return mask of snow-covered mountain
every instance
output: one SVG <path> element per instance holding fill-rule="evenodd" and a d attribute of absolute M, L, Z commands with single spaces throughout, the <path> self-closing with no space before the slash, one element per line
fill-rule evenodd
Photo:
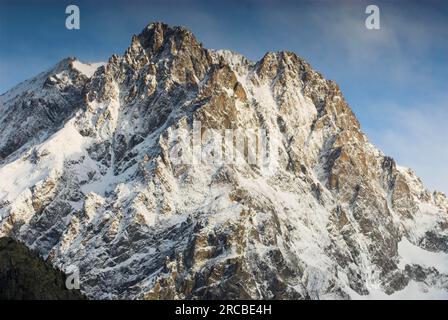
<path fill-rule="evenodd" d="M 154 22 L 135 37 L 123 56 L 113 55 L 107 64 L 87 65 L 72 58 L 64 60 L 48 71 L 19 85 L 0 97 L 0 236 L 9 236 L 21 241 L 64 271 L 74 266 L 79 268 L 82 291 L 90 298 L 203 299 L 212 298 L 325 299 L 402 298 L 448 298 L 448 199 L 441 193 L 428 191 L 410 169 L 401 167 L 369 143 L 336 83 L 326 80 L 293 52 L 268 52 L 259 62 L 252 62 L 235 52 L 206 50 L 187 29 Z M 246 139 L 246 155 L 261 138 L 251 139 L 250 132 L 264 132 L 269 144 L 267 151 L 273 164 L 267 170 L 261 163 L 216 161 L 178 162 L 176 131 L 194 132 L 196 122 L 201 124 L 202 149 L 215 150 L 202 129 L 233 130 Z"/>

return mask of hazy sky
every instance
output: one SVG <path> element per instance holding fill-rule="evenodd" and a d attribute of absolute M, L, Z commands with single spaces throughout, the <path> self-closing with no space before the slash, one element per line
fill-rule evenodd
<path fill-rule="evenodd" d="M 168 1 L 110 1 L 94 0 L 88 1 L 0 0 L 0 93 L 53 65 L 64 57 L 75 56 L 83 61 L 107 60 L 112 53 L 122 54 L 129 44 L 132 34 L 138 34 L 149 22 L 160 21 L 188 27 L 207 48 L 230 49 L 241 53 L 253 60 L 258 60 L 268 51 L 291 50 L 304 58 L 327 78 L 337 82 L 371 141 L 387 154 L 393 156 L 399 164 L 413 168 L 430 189 L 448 190 L 448 1 L 336 1 L 283 1 L 275 0 Z M 65 7 L 70 4 L 78 4 L 81 12 L 81 30 L 67 30 L 65 26 Z M 381 9 L 381 30 L 365 29 L 365 9 L 368 4 L 375 4 Z"/>

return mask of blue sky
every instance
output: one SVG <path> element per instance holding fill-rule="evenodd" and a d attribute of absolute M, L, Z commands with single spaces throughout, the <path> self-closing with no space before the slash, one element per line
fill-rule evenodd
<path fill-rule="evenodd" d="M 4 92 L 16 84 L 50 67 L 63 58 L 71 55 L 88 62 L 107 60 L 112 53 L 121 54 L 129 44 L 132 34 L 137 34 L 150 22 L 159 21 L 188 27 L 207 48 L 230 49 L 241 53 L 254 60 L 260 59 L 266 51 L 288 50 L 296 52 L 326 77 L 337 82 L 371 141 L 387 154 L 393 156 L 399 164 L 413 168 L 430 189 L 448 190 L 448 1 L 337 1 L 225 0 L 217 1 L 172 0 L 148 1 L 139 0 L 117 1 L 92 0 L 88 1 L 0 0 L 0 93 Z M 70 4 L 79 5 L 81 13 L 81 30 L 70 30 L 65 29 L 65 7 Z M 377 4 L 381 14 L 381 30 L 366 30 L 364 23 L 367 16 L 364 12 L 368 4 Z"/>

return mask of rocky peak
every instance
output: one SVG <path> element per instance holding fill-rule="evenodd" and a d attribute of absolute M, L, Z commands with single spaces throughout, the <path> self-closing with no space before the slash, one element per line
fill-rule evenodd
<path fill-rule="evenodd" d="M 102 64 L 84 64 L 72 56 L 64 59 L 46 71 L 29 80 L 23 82 L 0 96 L 1 107 L 0 120 L 0 133 L 3 137 L 0 141 L 0 163 L 7 161 L 6 158 L 12 156 L 17 151 L 31 147 L 56 131 L 84 104 L 84 88 L 94 73 Z"/>
<path fill-rule="evenodd" d="M 291 73 L 295 73 L 297 75 L 301 75 L 305 72 L 311 70 L 310 66 L 302 59 L 298 57 L 295 53 L 287 51 L 281 51 L 279 52 L 269 52 L 264 55 L 260 61 L 256 65 L 257 72 L 260 78 L 264 78 L 273 79 L 278 75 L 285 74 L 285 76 Z"/>
<path fill-rule="evenodd" d="M 144 28 L 139 35 L 132 38 L 131 48 L 127 52 L 135 51 L 139 46 L 144 50 L 149 61 L 154 64 L 159 65 L 168 66 L 170 72 L 181 82 L 186 82 L 197 81 L 205 76 L 206 70 L 211 63 L 211 59 L 208 53 L 196 39 L 194 35 L 188 30 L 182 26 L 171 27 L 163 23 L 153 23 Z M 142 51 L 136 50 L 140 54 Z"/>
<path fill-rule="evenodd" d="M 191 32 L 185 28 L 180 26 L 171 27 L 163 23 L 157 22 L 151 24 L 144 28 L 142 32 L 136 37 L 134 37 L 134 41 L 139 40 L 142 46 L 146 50 L 152 55 L 156 55 L 166 51 L 172 54 L 176 54 L 178 51 L 185 50 L 191 50 L 197 47 L 202 47 Z"/>

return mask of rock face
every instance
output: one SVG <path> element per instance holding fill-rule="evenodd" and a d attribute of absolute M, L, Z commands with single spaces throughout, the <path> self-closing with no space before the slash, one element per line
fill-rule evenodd
<path fill-rule="evenodd" d="M 74 265 L 80 269 L 81 288 L 88 297 L 100 299 L 260 299 L 329 299 L 448 296 L 448 199 L 441 193 L 427 191 L 411 170 L 401 167 L 369 143 L 336 83 L 326 80 L 293 52 L 269 52 L 259 62 L 252 62 L 235 52 L 206 50 L 187 29 L 154 22 L 135 37 L 123 56 L 112 56 L 107 64 L 87 73 L 77 60 L 62 61 L 55 69 L 30 81 L 37 84 L 26 89 L 20 86 L 1 96 L 0 118 L 3 125 L 0 134 L 0 234 L 18 239 L 63 270 Z M 180 130 L 192 132 L 199 121 L 203 150 L 211 146 L 202 129 L 235 130 L 244 138 L 245 154 L 260 138 L 251 141 L 250 132 L 264 132 L 269 143 L 270 166 L 267 171 L 260 163 L 217 161 L 197 161 L 193 163 L 177 161 L 173 136 Z M 427 260 L 419 260 L 418 249 L 428 256 Z"/>
<path fill-rule="evenodd" d="M 80 299 L 84 299 L 83 295 L 77 290 L 68 290 L 65 286 L 66 277 L 60 271 L 56 270 L 49 264 L 43 261 L 33 253 L 24 245 L 11 239 L 12 238 L 0 238 L 0 299 L 5 300 L 22 299 L 31 300 L 41 300 Z"/>

